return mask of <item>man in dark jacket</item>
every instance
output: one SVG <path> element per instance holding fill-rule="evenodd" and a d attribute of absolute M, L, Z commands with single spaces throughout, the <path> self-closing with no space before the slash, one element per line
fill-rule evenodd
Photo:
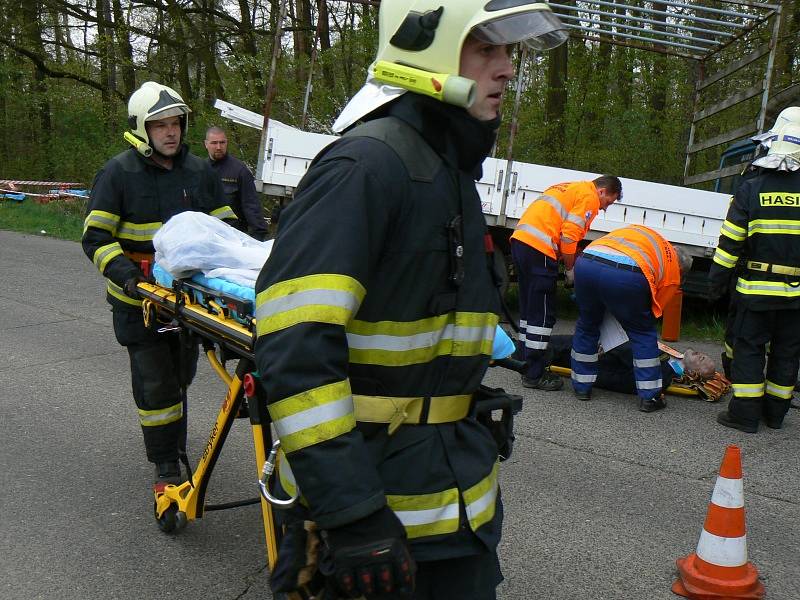
<path fill-rule="evenodd" d="M 130 359 L 133 394 L 137 407 L 148 460 L 155 464 L 155 488 L 157 492 L 166 485 L 180 483 L 179 452 L 185 445 L 185 409 L 186 389 L 194 376 L 198 354 L 196 344 L 184 344 L 175 333 L 160 335 L 145 327 L 136 285 L 147 278 L 153 261 L 153 238 L 161 225 L 174 215 L 188 210 L 201 211 L 223 219 L 234 219 L 235 215 L 225 201 L 221 181 L 206 162 L 190 153 L 183 142 L 187 129 L 189 108 L 172 88 L 147 81 L 131 95 L 128 106 L 130 131 L 124 137 L 133 147 L 110 159 L 97 174 L 92 185 L 82 241 L 84 251 L 106 279 L 107 299 L 112 308 L 114 331 L 118 342 L 127 348 Z"/>
<path fill-rule="evenodd" d="M 734 394 L 726 411 L 717 416 L 719 424 L 749 433 L 756 433 L 761 419 L 770 428 L 781 428 L 790 404 L 797 377 L 800 348 L 800 250 L 796 239 L 800 226 L 800 124 L 786 123 L 780 129 L 770 146 L 768 154 L 753 163 L 761 170 L 741 183 L 734 197 L 723 225 L 710 273 L 712 299 L 725 295 L 739 269 L 735 287 L 736 321 L 730 330 L 734 335 L 731 374 Z M 768 361 L 766 354 L 767 343 L 769 347 Z"/>
<path fill-rule="evenodd" d="M 247 166 L 240 160 L 228 154 L 228 142 L 226 134 L 222 128 L 215 126 L 209 128 L 206 133 L 204 144 L 209 156 L 209 161 L 212 167 L 219 175 L 222 181 L 228 203 L 236 215 L 237 219 L 233 226 L 262 242 L 267 238 L 268 233 L 262 205 L 256 191 L 253 175 Z"/>
<path fill-rule="evenodd" d="M 280 483 L 303 496 L 307 517 L 322 531 L 331 576 L 341 596 L 395 598 L 493 598 L 501 576 L 496 553 L 502 517 L 497 475 L 497 447 L 490 434 L 472 415 L 473 397 L 488 365 L 500 305 L 484 247 L 486 227 L 474 181 L 494 142 L 504 87 L 513 74 L 509 43 L 528 41 L 547 48 L 566 39 L 561 26 L 545 4 L 517 2 L 484 12 L 482 0 L 386 0 L 380 6 L 378 55 L 367 84 L 345 109 L 333 129 L 349 131 L 317 156 L 281 217 L 274 248 L 256 284 L 257 326 L 256 362 L 266 388 L 270 413 L 286 459 Z M 367 122 L 349 130 L 359 119 Z"/>

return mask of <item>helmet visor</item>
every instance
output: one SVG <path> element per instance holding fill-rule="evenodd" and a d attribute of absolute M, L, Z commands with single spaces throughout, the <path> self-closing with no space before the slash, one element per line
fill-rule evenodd
<path fill-rule="evenodd" d="M 567 39 L 568 33 L 559 18 L 548 10 L 536 10 L 528 12 L 512 14 L 482 23 L 474 28 L 470 33 L 480 41 L 494 45 L 504 45 L 518 43 L 523 43 L 535 50 L 548 50 L 560 45 Z"/>
<path fill-rule="evenodd" d="M 181 106 L 171 106 L 153 113 L 147 116 L 146 121 L 159 120 L 174 116 L 184 116 L 189 112 L 187 107 Z"/>

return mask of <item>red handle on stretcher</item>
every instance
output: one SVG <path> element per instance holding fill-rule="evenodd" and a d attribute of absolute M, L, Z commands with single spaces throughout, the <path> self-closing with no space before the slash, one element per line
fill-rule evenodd
<path fill-rule="evenodd" d="M 142 259 L 140 262 L 140 268 L 143 274 L 146 278 L 149 278 L 151 274 L 150 271 L 151 271 L 150 266 L 150 260 L 146 259 Z"/>

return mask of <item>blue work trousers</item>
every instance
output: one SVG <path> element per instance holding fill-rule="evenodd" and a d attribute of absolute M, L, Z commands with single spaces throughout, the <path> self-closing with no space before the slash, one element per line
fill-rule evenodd
<path fill-rule="evenodd" d="M 601 325 L 607 310 L 617 319 L 629 337 L 633 356 L 633 367 L 637 393 L 640 398 L 650 401 L 662 392 L 662 375 L 654 316 L 651 307 L 652 297 L 648 281 L 637 267 L 633 272 L 630 265 L 615 266 L 596 261 L 583 254 L 575 263 L 575 291 L 579 312 L 571 356 L 572 380 L 573 389 L 577 392 L 589 392 L 597 378 L 598 370 L 598 345 Z"/>
<path fill-rule="evenodd" d="M 556 318 L 556 297 L 558 266 L 557 261 L 522 242 L 511 239 L 511 251 L 518 278 L 520 315 L 519 331 L 519 339 L 523 347 L 523 356 L 527 366 L 525 376 L 531 379 L 539 379 L 545 368 L 545 355 Z"/>

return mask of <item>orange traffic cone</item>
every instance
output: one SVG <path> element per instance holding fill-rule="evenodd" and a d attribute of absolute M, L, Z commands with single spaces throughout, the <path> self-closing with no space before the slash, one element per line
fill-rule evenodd
<path fill-rule="evenodd" d="M 694 600 L 737 599 L 756 600 L 764 597 L 764 588 L 758 577 L 757 568 L 747 560 L 747 551 L 740 448 L 731 444 L 726 450 L 708 509 L 706 520 L 698 542 L 696 552 L 677 560 L 679 576 L 671 588 L 674 593 Z"/>

